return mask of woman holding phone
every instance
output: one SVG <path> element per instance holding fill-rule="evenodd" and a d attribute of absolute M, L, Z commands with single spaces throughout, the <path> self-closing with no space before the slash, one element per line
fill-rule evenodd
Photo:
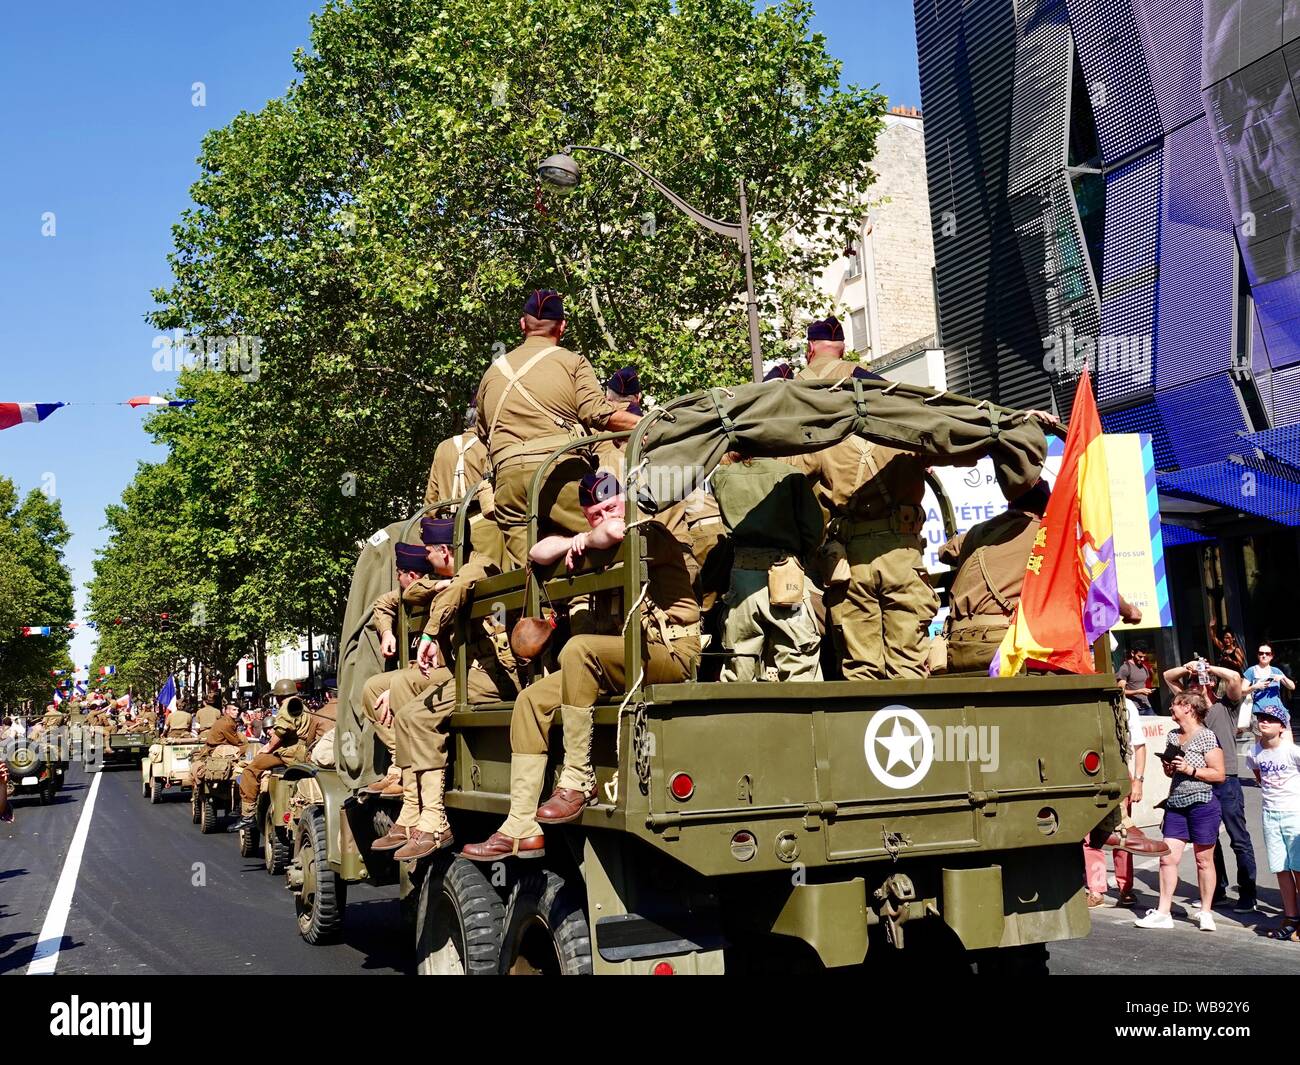
<path fill-rule="evenodd" d="M 1176 727 L 1168 734 L 1166 751 L 1160 756 L 1165 774 L 1172 779 L 1161 830 L 1170 852 L 1160 860 L 1160 895 L 1158 907 L 1134 922 L 1140 928 L 1173 928 L 1171 906 L 1178 879 L 1178 865 L 1189 841 L 1193 846 L 1201 901 L 1199 924 L 1201 931 L 1216 931 L 1212 909 L 1216 878 L 1213 856 L 1221 821 L 1221 808 L 1212 786 L 1225 780 L 1224 755 L 1214 731 L 1204 725 L 1209 707 L 1201 693 L 1189 690 L 1174 697 L 1171 710 Z"/>

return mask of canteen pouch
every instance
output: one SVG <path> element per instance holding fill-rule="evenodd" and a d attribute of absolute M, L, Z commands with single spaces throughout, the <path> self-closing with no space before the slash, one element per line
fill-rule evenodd
<path fill-rule="evenodd" d="M 528 617 L 520 618 L 513 627 L 510 638 L 510 647 L 515 658 L 527 662 L 535 658 L 545 650 L 556 628 L 556 622 L 553 612 L 544 617 L 536 618 Z"/>
<path fill-rule="evenodd" d="M 901 504 L 890 513 L 890 522 L 892 531 L 901 535 L 919 535 L 923 530 L 925 519 L 925 513 L 921 506 L 913 504 Z"/>
<path fill-rule="evenodd" d="M 767 577 L 769 601 L 772 606 L 792 607 L 802 604 L 804 589 L 804 571 L 797 557 L 788 556 L 769 567 Z"/>

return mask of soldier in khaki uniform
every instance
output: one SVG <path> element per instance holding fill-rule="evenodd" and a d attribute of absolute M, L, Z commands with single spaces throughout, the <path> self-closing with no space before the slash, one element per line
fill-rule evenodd
<path fill-rule="evenodd" d="M 948 540 L 939 550 L 938 558 L 956 570 L 950 594 L 950 613 L 943 629 L 947 644 L 947 668 L 954 671 L 987 670 L 1005 634 L 1021 594 L 1027 559 L 1031 552 L 1051 493 L 1045 482 L 1041 481 L 1011 503 L 1006 511 Z"/>
<path fill-rule="evenodd" d="M 399 610 L 405 610 L 409 618 L 422 620 L 443 579 L 451 576 L 455 566 L 450 547 L 452 523 L 449 519 L 427 519 L 422 520 L 421 536 L 426 546 L 396 544 L 394 548 L 399 589 L 381 594 L 373 604 L 370 625 L 380 637 L 381 652 L 385 658 L 393 658 L 399 649 L 394 628 Z M 363 789 L 370 793 L 396 797 L 402 794 L 401 773 L 395 760 L 395 737 L 393 729 L 393 713 L 402 698 L 427 686 L 426 677 L 413 661 L 404 669 L 381 672 L 369 678 L 363 687 L 362 710 L 373 725 L 376 738 L 387 748 L 389 755 L 388 774 Z M 394 701 L 392 689 L 400 680 L 399 701 Z"/>
<path fill-rule="evenodd" d="M 220 696 L 217 691 L 210 689 L 203 704 L 196 713 L 195 718 L 200 735 L 214 724 L 221 716 L 221 711 L 216 704 Z"/>
<path fill-rule="evenodd" d="M 193 738 L 192 726 L 193 722 L 192 714 L 179 708 L 167 715 L 164 739 L 182 740 Z"/>
<path fill-rule="evenodd" d="M 846 679 L 882 679 L 925 676 L 928 665 L 928 628 L 939 606 L 924 565 L 921 532 L 925 517 L 923 505 L 927 467 L 939 458 L 888 448 L 853 435 L 821 451 L 788 459 L 818 485 L 820 501 L 832 517 L 828 527 L 828 548 L 846 562 L 825 577 L 825 604 Z M 842 380 L 855 377 L 878 379 L 878 375 L 844 359 L 843 327 L 833 316 L 808 326 L 808 365 L 795 376 L 800 380 Z"/>
<path fill-rule="evenodd" d="M 600 695 L 621 691 L 626 685 L 623 636 L 572 636 L 559 653 L 559 671 L 530 684 L 515 701 L 511 724 L 511 808 L 506 822 L 483 843 L 465 846 L 461 854 L 474 861 L 493 861 L 507 856 L 540 857 L 546 849 L 540 823 L 564 823 L 579 819 L 585 806 L 596 800 L 596 782 L 590 756 L 594 730 L 594 704 Z M 648 521 L 636 523 L 646 536 L 648 584 L 643 597 L 643 678 L 633 678 L 633 683 L 673 683 L 689 678 L 700 654 L 699 610 L 678 542 L 659 522 Z M 592 563 L 607 565 L 625 536 L 623 489 L 609 478 L 592 473 L 580 483 L 580 500 L 590 531 L 576 536 L 553 536 L 537 542 L 530 555 L 532 562 L 545 566 L 564 559 L 570 568 L 589 551 L 596 555 Z M 556 791 L 539 807 L 545 776 L 550 727 L 557 709 L 561 714 L 564 737 L 564 763 Z"/>
<path fill-rule="evenodd" d="M 488 480 L 488 457 L 486 447 L 475 431 L 477 408 L 472 404 L 466 413 L 466 430 L 441 442 L 436 449 L 431 466 L 424 499 L 425 506 L 452 499 L 459 501 L 476 485 L 482 485 L 477 494 L 479 512 L 471 515 L 469 525 L 470 540 L 475 550 L 500 563 L 503 557 L 504 541 L 495 522 L 495 506 L 492 488 Z"/>
<path fill-rule="evenodd" d="M 722 519 L 733 543 L 733 563 L 722 633 L 723 648 L 735 655 L 723 664 L 722 681 L 763 679 L 765 663 L 774 664 L 779 680 L 822 680 L 819 658 L 821 637 L 812 612 L 811 585 L 803 571 L 824 537 L 823 513 L 806 478 L 788 464 L 770 458 L 756 458 L 730 450 L 710 478 Z M 773 602 L 769 589 L 772 567 L 778 567 L 777 578 L 788 572 L 788 602 Z"/>
<path fill-rule="evenodd" d="M 243 817 L 239 827 L 252 830 L 255 823 L 257 799 L 262 775 L 268 770 L 279 765 L 287 765 L 307 760 L 307 753 L 316 736 L 319 726 L 315 717 L 310 714 L 293 681 L 285 679 L 277 682 L 271 693 L 280 701 L 272 728 L 272 738 L 241 772 L 239 784 Z"/>
<path fill-rule="evenodd" d="M 191 755 L 191 783 L 196 786 L 203 773 L 203 767 L 207 759 L 220 746 L 231 746 L 237 749 L 242 747 L 244 739 L 238 728 L 239 708 L 231 702 L 219 715 L 212 725 L 201 733 L 200 738 L 203 745 Z"/>
<path fill-rule="evenodd" d="M 497 359 L 482 377 L 477 396 L 478 416 L 476 431 L 487 447 L 493 472 L 496 521 L 504 536 L 507 568 L 523 566 L 527 549 L 529 488 L 534 474 L 549 453 L 588 432 L 631 430 L 639 419 L 610 405 L 588 360 L 560 345 L 566 326 L 561 296 L 550 290 L 537 290 L 528 297 L 519 323 L 525 336 L 523 344 Z M 577 483 L 588 468 L 585 458 L 575 455 L 554 466 L 538 500 L 539 535 L 557 532 L 577 533 L 585 527 L 577 500 Z"/>
<path fill-rule="evenodd" d="M 446 720 L 456 707 L 453 639 L 456 620 L 477 581 L 501 573 L 498 563 L 475 551 L 431 604 L 416 663 L 424 675 L 420 688 L 399 681 L 391 691 L 395 708 L 396 764 L 402 771 L 403 807 L 390 833 L 374 843 L 374 849 L 395 851 L 398 860 L 416 860 L 454 843 L 445 810 Z M 460 650 L 468 656 L 467 699 L 470 706 L 513 698 L 519 686 L 507 630 L 497 619 L 490 617 L 471 623 L 479 628 Z"/>
<path fill-rule="evenodd" d="M 634 366 L 628 365 L 618 370 L 605 382 L 606 398 L 617 408 L 625 409 L 634 404 L 640 407 L 644 399 L 637 370 Z"/>

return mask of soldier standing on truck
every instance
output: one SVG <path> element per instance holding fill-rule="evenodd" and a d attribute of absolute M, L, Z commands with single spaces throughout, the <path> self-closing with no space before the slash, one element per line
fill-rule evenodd
<path fill-rule="evenodd" d="M 201 736 L 208 729 L 221 717 L 221 711 L 218 707 L 219 693 L 215 687 L 210 687 L 207 692 L 204 703 L 196 713 L 195 718 L 199 732 Z"/>
<path fill-rule="evenodd" d="M 240 788 L 242 812 L 241 828 L 247 830 L 254 829 L 261 776 L 268 770 L 276 766 L 306 761 L 308 751 L 319 728 L 316 718 L 310 714 L 293 681 L 284 678 L 274 685 L 272 693 L 279 701 L 270 740 L 243 770 L 240 777 Z"/>
<path fill-rule="evenodd" d="M 439 577 L 451 574 L 451 564 L 447 557 L 441 556 L 443 572 L 435 574 L 427 546 L 399 543 L 394 546 L 399 589 L 381 594 L 372 606 L 371 626 L 380 638 L 380 649 L 384 659 L 395 657 L 398 649 L 394 627 L 399 609 L 423 615 L 436 592 Z M 424 674 L 412 663 L 401 671 L 385 671 L 370 677 L 363 687 L 362 704 L 363 714 L 371 721 L 376 736 L 389 752 L 389 769 L 387 774 L 364 789 L 370 793 L 396 797 L 401 794 L 401 775 L 394 760 L 395 740 L 392 726 L 394 705 L 390 696 L 390 690 L 399 676 L 410 674 L 406 679 L 417 691 L 425 685 Z M 448 520 L 422 519 L 425 525 L 450 526 Z"/>
<path fill-rule="evenodd" d="M 461 855 L 475 861 L 492 861 L 509 856 L 540 857 L 546 852 L 541 823 L 560 824 L 579 819 L 585 806 L 596 801 L 596 780 L 590 757 L 594 731 L 594 705 L 599 695 L 622 691 L 628 683 L 623 636 L 580 635 L 570 638 L 559 653 L 559 671 L 532 683 L 516 698 L 511 720 L 511 802 L 508 820 L 483 843 L 465 846 Z M 636 523 L 646 540 L 647 585 L 642 594 L 643 676 L 631 680 L 632 685 L 681 682 L 691 675 L 700 653 L 700 614 L 679 543 L 658 521 L 646 520 Z M 581 479 L 579 500 L 590 531 L 573 536 L 551 536 L 538 542 L 529 554 L 533 564 L 550 565 L 565 559 L 568 568 L 590 551 L 597 569 L 608 565 L 626 535 L 624 489 L 611 477 L 592 473 Z M 550 726 L 557 710 L 561 712 L 564 740 L 564 763 L 556 791 L 539 807 L 545 777 Z"/>
<path fill-rule="evenodd" d="M 722 681 L 763 679 L 765 663 L 772 662 L 780 680 L 822 680 L 819 658 L 821 637 L 814 618 L 805 565 L 822 542 L 824 531 L 823 513 L 805 476 L 788 464 L 769 458 L 756 458 L 735 450 L 727 452 L 710 479 L 724 525 L 732 538 L 733 562 L 722 632 L 722 647 L 735 656 L 723 663 Z"/>
<path fill-rule="evenodd" d="M 499 563 L 503 557 L 504 543 L 499 529 L 495 523 L 495 506 L 492 488 L 486 479 L 488 474 L 488 454 L 485 446 L 475 430 L 478 415 L 476 406 L 472 402 L 466 412 L 465 431 L 442 441 L 435 451 L 430 470 L 424 500 L 426 506 L 450 500 L 460 501 L 476 485 L 481 485 L 477 494 L 479 513 L 470 515 L 469 532 L 473 548 Z"/>
<path fill-rule="evenodd" d="M 495 517 L 505 540 L 506 567 L 516 568 L 525 564 L 529 521 L 529 489 L 535 472 L 550 453 L 590 432 L 632 430 L 639 419 L 610 405 L 588 359 L 560 345 L 566 326 L 562 297 L 552 290 L 536 290 L 528 297 L 519 323 L 525 338 L 521 345 L 496 359 L 483 376 L 477 395 L 477 433 L 488 449 L 494 480 Z M 539 535 L 580 532 L 585 527 L 577 500 L 577 483 L 589 467 L 583 457 L 571 454 L 552 468 L 538 500 Z"/>
<path fill-rule="evenodd" d="M 422 690 L 407 693 L 396 683 L 391 693 L 396 741 L 395 763 L 401 770 L 403 806 L 391 831 L 372 846 L 378 850 L 395 850 L 395 859 L 415 861 L 454 843 L 445 810 L 446 720 L 456 706 L 456 676 L 446 664 L 455 662 L 453 639 L 456 619 L 478 580 L 501 573 L 498 563 L 475 551 L 430 605 L 428 620 L 421 638 L 416 668 L 425 674 Z M 470 705 L 513 699 L 519 685 L 504 621 L 491 616 L 470 622 L 474 626 L 460 652 L 469 656 L 467 672 L 467 698 Z M 450 527 L 445 534 L 450 543 Z"/>

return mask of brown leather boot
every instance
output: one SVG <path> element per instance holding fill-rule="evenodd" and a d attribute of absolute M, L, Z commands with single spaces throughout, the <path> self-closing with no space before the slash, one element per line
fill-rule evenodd
<path fill-rule="evenodd" d="M 394 824 L 386 835 L 376 840 L 370 848 L 374 851 L 388 851 L 395 850 L 407 844 L 410 839 L 410 830 L 405 826 Z"/>
<path fill-rule="evenodd" d="M 518 840 L 495 831 L 485 842 L 478 844 L 468 844 L 462 848 L 461 856 L 476 862 L 491 862 L 510 857 L 527 858 L 535 858 L 545 856 L 545 838 L 543 834 Z"/>
<path fill-rule="evenodd" d="M 411 833 L 410 841 L 393 855 L 396 859 L 402 861 L 416 861 L 440 849 L 452 846 L 454 841 L 450 827 L 440 833 L 429 833 L 417 829 Z"/>
<path fill-rule="evenodd" d="M 1111 834 L 1103 845 L 1119 848 L 1135 854 L 1150 856 L 1162 856 L 1171 852 L 1167 843 L 1149 838 L 1135 825 L 1128 827 L 1123 837 L 1117 832 Z"/>
<path fill-rule="evenodd" d="M 594 790 L 585 794 L 581 791 L 558 787 L 553 794 L 537 809 L 536 818 L 541 824 L 562 824 L 572 822 L 581 818 L 583 810 L 596 802 L 597 795 Z"/>
<path fill-rule="evenodd" d="M 395 785 L 400 789 L 400 770 L 397 774 L 390 770 L 385 776 L 373 782 L 362 789 L 365 793 L 372 794 L 384 794 L 386 790 Z M 402 794 L 399 789 L 398 794 Z"/>

